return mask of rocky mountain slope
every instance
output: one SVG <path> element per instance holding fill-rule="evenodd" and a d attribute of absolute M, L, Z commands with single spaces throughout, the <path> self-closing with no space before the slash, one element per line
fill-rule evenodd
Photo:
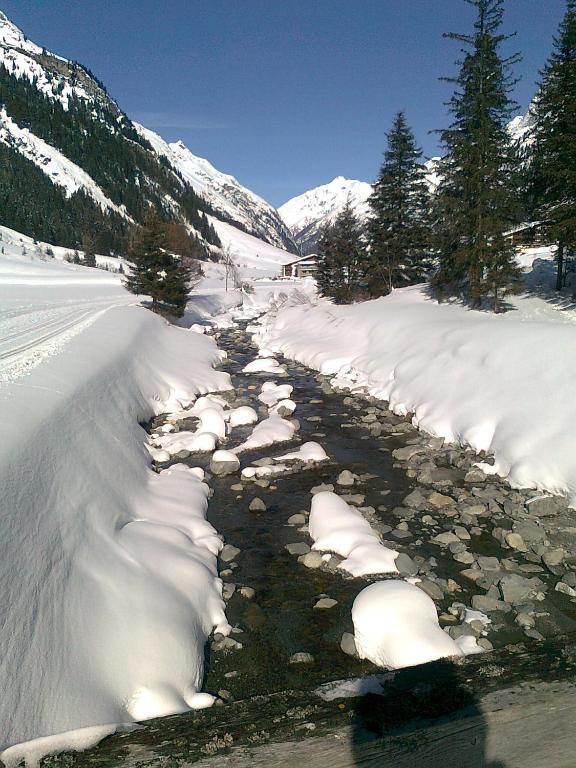
<path fill-rule="evenodd" d="M 42 240 L 73 247 L 79 246 L 85 233 L 95 236 L 100 251 L 122 251 L 134 223 L 142 220 L 151 204 L 183 223 L 209 247 L 221 245 L 209 215 L 282 249 L 298 251 L 289 231 L 273 208 L 233 178 L 217 170 L 207 161 L 197 158 L 181 143 L 169 145 L 157 135 L 133 123 L 110 96 L 101 82 L 85 67 L 50 52 L 28 40 L 25 34 L 0 13 L 0 223 Z"/>

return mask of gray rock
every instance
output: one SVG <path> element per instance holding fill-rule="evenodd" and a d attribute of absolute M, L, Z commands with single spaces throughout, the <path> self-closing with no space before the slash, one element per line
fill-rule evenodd
<path fill-rule="evenodd" d="M 345 632 L 342 636 L 341 640 L 340 645 L 341 650 L 346 654 L 353 657 L 357 657 L 358 655 L 354 637 L 351 633 Z"/>
<path fill-rule="evenodd" d="M 313 569 L 314 568 L 319 568 L 323 562 L 322 557 L 322 553 L 315 551 L 311 551 L 301 556 L 298 559 L 305 567 Z"/>
<path fill-rule="evenodd" d="M 220 553 L 220 559 L 224 562 L 230 562 L 235 559 L 241 550 L 233 545 L 226 544 Z"/>
<path fill-rule="evenodd" d="M 365 495 L 359 494 L 350 494 L 346 495 L 342 495 L 341 498 L 347 503 L 352 505 L 359 506 L 363 504 L 365 500 Z"/>
<path fill-rule="evenodd" d="M 570 597 L 576 597 L 576 589 L 572 588 L 567 584 L 560 580 L 555 586 L 555 591 L 562 593 Z"/>
<path fill-rule="evenodd" d="M 428 503 L 434 507 L 438 509 L 443 509 L 455 505 L 455 501 L 452 497 L 433 491 L 428 498 Z"/>
<path fill-rule="evenodd" d="M 332 484 L 328 484 L 324 483 L 319 485 L 312 488 L 311 488 L 310 492 L 313 496 L 314 495 L 321 492 L 328 491 L 334 491 L 334 485 Z"/>
<path fill-rule="evenodd" d="M 408 555 L 404 553 L 400 553 L 395 560 L 395 564 L 401 576 L 413 576 L 417 574 L 418 570 L 418 565 Z"/>
<path fill-rule="evenodd" d="M 437 583 L 427 579 L 423 579 L 415 585 L 418 587 L 434 600 L 442 600 L 444 596 L 443 590 Z"/>
<path fill-rule="evenodd" d="M 464 541 L 470 541 L 471 539 L 470 534 L 466 528 L 462 526 L 454 526 L 454 532 L 458 538 Z"/>
<path fill-rule="evenodd" d="M 457 541 L 455 542 L 451 542 L 448 546 L 450 552 L 454 555 L 461 554 L 466 551 L 466 547 L 463 541 Z"/>
<path fill-rule="evenodd" d="M 520 534 L 516 532 L 510 532 L 505 535 L 505 540 L 508 545 L 514 550 L 522 552 L 526 552 L 528 548 L 524 540 Z"/>
<path fill-rule="evenodd" d="M 413 446 L 407 446 L 396 449 L 392 452 L 394 458 L 400 461 L 410 461 L 414 457 L 425 452 L 426 449 L 420 445 L 415 445 Z"/>
<path fill-rule="evenodd" d="M 355 481 L 354 475 L 348 470 L 343 470 L 338 476 L 336 480 L 336 484 L 340 486 L 345 486 L 345 487 L 354 485 Z"/>
<path fill-rule="evenodd" d="M 457 553 L 453 555 L 453 559 L 458 562 L 467 565 L 471 565 L 475 562 L 475 558 L 473 554 L 468 551 L 463 551 Z"/>
<path fill-rule="evenodd" d="M 556 515 L 559 510 L 559 505 L 554 497 L 548 497 L 538 498 L 539 497 L 529 500 L 526 504 L 526 508 L 531 515 L 538 517 L 546 517 Z"/>
<path fill-rule="evenodd" d="M 258 497 L 252 499 L 249 505 L 249 510 L 253 512 L 258 511 L 266 511 L 267 509 L 266 505 L 262 499 Z"/>
<path fill-rule="evenodd" d="M 553 568 L 558 566 L 562 564 L 565 558 L 566 554 L 564 550 L 560 548 L 552 549 L 545 552 L 542 556 L 542 560 L 548 568 Z"/>
<path fill-rule="evenodd" d="M 304 555 L 310 552 L 310 548 L 309 545 L 303 542 L 298 542 L 294 543 L 290 543 L 285 546 L 285 549 L 292 555 Z"/>
<path fill-rule="evenodd" d="M 544 541 L 546 538 L 546 532 L 538 523 L 531 521 L 514 522 L 513 531 L 520 535 L 524 541 L 530 544 Z"/>
<path fill-rule="evenodd" d="M 499 611 L 508 612 L 511 606 L 498 599 L 483 595 L 474 595 L 471 601 L 472 607 L 476 610 L 487 612 Z"/>
<path fill-rule="evenodd" d="M 226 601 L 230 600 L 234 594 L 236 590 L 236 584 L 228 582 L 223 584 L 222 593 L 223 599 Z"/>
<path fill-rule="evenodd" d="M 325 597 L 319 599 L 313 606 L 314 609 L 329 609 L 337 605 L 338 601 L 331 598 Z"/>
<path fill-rule="evenodd" d="M 505 602 L 513 604 L 520 604 L 530 599 L 538 588 L 542 583 L 538 578 L 528 578 L 515 574 L 509 574 L 502 577 L 500 581 L 500 591 Z"/>
<path fill-rule="evenodd" d="M 308 521 L 305 515 L 301 513 L 298 513 L 291 516 L 287 521 L 289 525 L 294 526 L 299 526 L 303 525 Z"/>
<path fill-rule="evenodd" d="M 404 500 L 403 503 L 405 506 L 417 509 L 420 509 L 426 505 L 427 500 L 421 492 L 417 489 L 409 494 Z"/>
<path fill-rule="evenodd" d="M 434 537 L 431 541 L 438 544 L 444 545 L 448 545 L 454 543 L 460 543 L 460 539 L 454 533 L 450 532 L 443 532 Z"/>
<path fill-rule="evenodd" d="M 500 571 L 500 562 L 497 557 L 479 556 L 478 563 L 481 569 L 488 572 L 493 571 Z"/>
<path fill-rule="evenodd" d="M 222 461 L 218 460 L 215 461 L 212 457 L 209 468 L 211 473 L 217 476 L 223 476 L 233 474 L 239 470 L 240 466 L 239 458 Z"/>
<path fill-rule="evenodd" d="M 241 596 L 247 599 L 252 599 L 255 595 L 255 591 L 252 587 L 246 586 L 244 586 L 240 588 L 239 592 Z"/>
<path fill-rule="evenodd" d="M 471 468 L 465 475 L 463 480 L 467 483 L 482 483 L 486 481 L 487 477 L 481 469 L 477 468 Z"/>
<path fill-rule="evenodd" d="M 292 655 L 289 660 L 289 664 L 301 664 L 314 663 L 314 657 L 309 653 L 303 652 L 299 652 Z"/>
<path fill-rule="evenodd" d="M 214 640 L 211 645 L 211 650 L 215 652 L 223 651 L 226 652 L 237 650 L 241 650 L 243 647 L 242 643 L 239 642 L 230 637 L 222 637 L 222 638 Z"/>

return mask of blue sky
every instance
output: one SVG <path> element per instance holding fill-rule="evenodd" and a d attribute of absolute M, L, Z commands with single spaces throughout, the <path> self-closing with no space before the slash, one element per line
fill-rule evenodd
<path fill-rule="evenodd" d="M 95 72 L 129 115 L 171 140 L 182 138 L 193 152 L 210 160 L 275 205 L 339 175 L 371 181 L 377 172 L 385 142 L 385 134 L 397 109 L 404 109 L 427 156 L 437 152 L 437 137 L 428 132 L 446 125 L 444 102 L 451 89 L 437 78 L 453 73 L 459 45 L 441 38 L 444 31 L 468 31 L 474 11 L 461 0 L 162 0 L 0 0 L 0 8 L 33 40 L 66 57 L 79 60 Z M 525 58 L 516 71 L 522 78 L 514 94 L 523 111 L 534 93 L 538 72 L 549 54 L 551 42 L 564 10 L 564 0 L 507 0 L 505 31 L 517 31 L 517 37 L 506 46 L 508 51 L 520 50 Z"/>

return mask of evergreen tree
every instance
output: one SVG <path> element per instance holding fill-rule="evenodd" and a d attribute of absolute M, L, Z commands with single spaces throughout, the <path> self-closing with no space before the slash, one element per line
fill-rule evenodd
<path fill-rule="evenodd" d="M 517 158 L 506 128 L 514 106 L 508 95 L 513 84 L 510 71 L 517 57 L 502 59 L 499 46 L 509 37 L 499 33 L 503 14 L 503 0 L 465 0 L 477 10 L 473 34 L 467 35 L 450 33 L 444 36 L 462 42 L 465 48 L 458 77 L 445 79 L 456 84 L 456 89 L 448 105 L 453 118 L 451 126 L 440 133 L 446 153 L 440 169 L 442 179 L 436 199 L 436 224 L 440 265 L 432 283 L 440 294 L 462 290 L 473 307 L 480 307 L 485 296 L 491 294 L 495 311 L 502 296 L 518 284 L 519 274 L 512 243 L 505 235 L 516 220 L 517 203 L 514 176 Z"/>
<path fill-rule="evenodd" d="M 558 245 L 557 270 L 557 288 L 562 289 L 565 279 L 565 251 L 576 247 L 576 0 L 568 0 L 565 15 L 553 44 L 553 51 L 541 75 L 541 83 L 532 110 L 535 118 L 534 139 L 530 169 L 533 198 L 536 204 L 535 215 L 543 224 L 548 237 Z"/>
<path fill-rule="evenodd" d="M 372 295 L 388 293 L 395 287 L 420 282 L 425 278 L 431 266 L 429 239 L 427 223 L 429 203 L 421 152 L 402 111 L 395 116 L 391 130 L 387 135 L 388 143 L 381 169 L 369 201 L 372 212 L 368 228 L 370 249 L 368 267 L 368 287 Z"/>
<path fill-rule="evenodd" d="M 364 286 L 364 250 L 360 225 L 352 209 L 349 199 L 332 224 L 325 227 L 320 236 L 318 256 L 319 260 L 318 271 L 316 277 L 320 292 L 324 296 L 332 298 L 338 303 L 350 303 L 358 296 Z"/>
<path fill-rule="evenodd" d="M 167 248 L 165 225 L 155 211 L 147 215 L 143 225 L 138 228 L 133 238 L 129 249 L 128 258 L 133 264 L 132 272 L 125 282 L 126 288 L 137 295 L 149 295 L 152 299 L 152 310 L 157 312 L 171 314 L 179 317 L 183 315 L 188 297 L 189 289 L 190 268 L 184 259 L 177 255 L 170 253 Z"/>
<path fill-rule="evenodd" d="M 94 239 L 91 234 L 88 232 L 84 234 L 82 241 L 82 248 L 84 255 L 83 262 L 85 266 L 93 267 L 97 267 L 95 248 L 95 244 Z"/>

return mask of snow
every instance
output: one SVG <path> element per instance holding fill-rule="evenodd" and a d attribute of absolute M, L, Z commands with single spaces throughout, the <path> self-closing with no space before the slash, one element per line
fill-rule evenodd
<path fill-rule="evenodd" d="M 250 436 L 240 445 L 234 448 L 234 453 L 240 453 L 246 451 L 268 446 L 280 442 L 290 441 L 293 438 L 295 430 L 295 425 L 291 422 L 277 415 L 272 415 L 255 426 Z"/>
<path fill-rule="evenodd" d="M 413 423 L 426 432 L 494 456 L 494 466 L 483 465 L 483 470 L 505 476 L 513 485 L 568 495 L 576 504 L 576 454 L 573 431 L 567 426 L 576 423 L 576 404 L 572 395 L 576 372 L 576 356 L 569 354 L 573 343 L 575 311 L 530 295 L 510 299 L 514 310 L 500 315 L 470 310 L 456 303 L 440 305 L 431 299 L 424 285 L 397 290 L 385 298 L 348 306 L 334 306 L 325 301 L 282 308 L 265 319 L 256 335 L 257 343 L 331 376 L 336 384 L 388 401 L 391 409 L 399 414 L 413 413 Z"/>
<path fill-rule="evenodd" d="M 37 166 L 50 180 L 54 184 L 64 189 L 66 197 L 70 197 L 79 190 L 86 192 L 104 211 L 108 210 L 116 213 L 126 219 L 132 221 L 128 215 L 124 206 L 118 206 L 110 200 L 92 178 L 85 171 L 48 143 L 36 136 L 28 128 L 20 128 L 8 115 L 3 106 L 0 110 L 0 142 L 14 149 Z"/>
<path fill-rule="evenodd" d="M 282 374 L 286 373 L 286 369 L 280 365 L 278 361 L 273 358 L 258 358 L 244 366 L 243 372 L 248 374 L 253 373 L 267 373 Z"/>
<path fill-rule="evenodd" d="M 231 410 L 229 417 L 229 423 L 231 428 L 238 426 L 250 425 L 258 422 L 258 416 L 255 410 L 249 406 L 241 406 Z"/>
<path fill-rule="evenodd" d="M 229 376 L 212 368 L 222 359 L 212 339 L 172 325 L 135 304 L 135 297 L 124 292 L 117 275 L 43 258 L 41 245 L 25 257 L 9 245 L 0 260 L 0 415 L 3 437 L 0 447 L 0 483 L 3 493 L 3 514 L 0 524 L 0 645 L 4 659 L 0 671 L 0 749 L 52 734 L 64 734 L 51 743 L 75 747 L 77 729 L 99 726 L 94 737 L 115 725 L 210 703 L 197 695 L 203 679 L 204 643 L 213 629 L 228 633 L 216 558 L 223 541 L 205 518 L 209 492 L 201 471 L 178 464 L 160 473 L 152 472 L 143 423 L 157 413 L 186 410 L 199 395 L 230 388 Z"/>
<path fill-rule="evenodd" d="M 274 462 L 299 461 L 306 463 L 311 462 L 320 462 L 325 461 L 329 458 L 324 449 L 319 443 L 311 441 L 305 443 L 297 450 L 274 458 Z"/>
<path fill-rule="evenodd" d="M 320 230 L 323 226 L 332 222 L 349 200 L 355 214 L 362 220 L 366 219 L 369 213 L 368 198 L 372 192 L 372 186 L 367 182 L 352 180 L 339 176 L 327 184 L 317 187 L 291 199 L 277 209 L 282 218 L 297 238 L 302 241 L 317 237 Z"/>
<path fill-rule="evenodd" d="M 294 254 L 262 240 L 235 227 L 228 223 L 222 222 L 212 216 L 208 216 L 209 221 L 214 227 L 220 239 L 223 250 L 229 250 L 233 261 L 240 269 L 242 275 L 256 278 L 276 276 L 280 274 L 282 265 L 292 262 L 298 257 Z"/>
<path fill-rule="evenodd" d="M 374 583 L 362 590 L 353 602 L 352 615 L 356 647 L 360 658 L 368 659 L 377 666 L 392 669 L 399 669 L 429 662 L 440 658 L 462 656 L 463 652 L 455 641 L 439 627 L 434 601 L 418 587 L 399 580 Z"/>
<path fill-rule="evenodd" d="M 338 567 L 354 576 L 362 576 L 376 574 L 397 573 L 395 562 L 398 553 L 382 545 L 377 532 L 373 530 L 368 522 L 357 509 L 348 505 L 340 496 L 328 491 L 322 491 L 313 496 L 309 522 L 309 533 L 314 542 L 312 549 L 325 552 L 333 552 L 345 558 Z"/>
<path fill-rule="evenodd" d="M 283 400 L 288 400 L 293 392 L 293 386 L 288 384 L 277 385 L 275 382 L 268 382 L 263 383 L 258 399 L 265 405 L 270 408 Z"/>

